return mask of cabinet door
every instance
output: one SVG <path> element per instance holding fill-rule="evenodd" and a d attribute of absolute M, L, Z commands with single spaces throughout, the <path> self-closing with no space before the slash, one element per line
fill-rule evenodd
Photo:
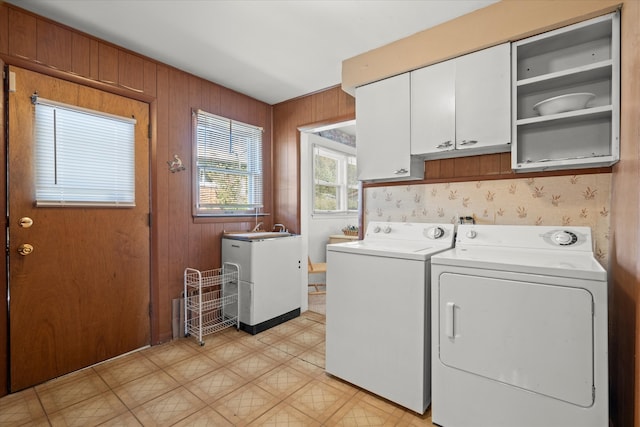
<path fill-rule="evenodd" d="M 470 149 L 486 151 L 486 147 L 507 144 L 511 142 L 511 114 L 510 47 L 509 43 L 496 46 L 466 55 L 456 59 L 456 87 L 455 91 L 456 101 L 456 149 Z"/>
<path fill-rule="evenodd" d="M 456 106 L 455 91 L 455 60 L 450 60 L 420 69 L 411 73 L 411 153 L 419 155 L 452 150 L 455 148 L 455 110 Z"/>
<path fill-rule="evenodd" d="M 410 137 L 410 75 L 407 73 L 360 87 L 356 88 L 356 129 L 358 142 L 357 153 L 358 180 L 375 180 L 404 179 L 411 178 Z"/>

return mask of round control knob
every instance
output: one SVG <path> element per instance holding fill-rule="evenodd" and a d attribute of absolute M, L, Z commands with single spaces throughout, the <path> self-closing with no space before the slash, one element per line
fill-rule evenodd
<path fill-rule="evenodd" d="M 375 226 L 374 230 L 373 231 L 374 233 L 378 233 L 382 230 L 381 229 L 379 226 Z"/>
<path fill-rule="evenodd" d="M 391 232 L 391 228 L 390 226 L 386 226 L 383 231 L 383 232 L 387 234 Z"/>
<path fill-rule="evenodd" d="M 477 232 L 474 230 L 470 230 L 466 233 L 466 237 L 470 239 L 474 239 L 477 235 Z"/>
<path fill-rule="evenodd" d="M 433 239 L 437 239 L 443 237 L 445 233 L 443 229 L 440 227 L 432 227 L 427 230 L 427 237 Z"/>
<path fill-rule="evenodd" d="M 573 233 L 569 231 L 558 231 L 552 235 L 553 242 L 559 245 L 565 246 L 573 244 L 577 242 L 577 236 Z"/>

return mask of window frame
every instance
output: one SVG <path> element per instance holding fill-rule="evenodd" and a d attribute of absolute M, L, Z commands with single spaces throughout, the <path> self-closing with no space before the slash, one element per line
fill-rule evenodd
<path fill-rule="evenodd" d="M 264 147 L 263 128 L 217 115 L 195 108 L 192 112 L 192 156 L 193 164 L 191 181 L 192 185 L 192 214 L 195 219 L 202 218 L 245 217 L 259 215 L 264 206 L 264 180 L 266 175 L 264 169 Z M 238 169 L 219 168 L 201 165 L 198 161 L 205 156 L 200 156 L 199 131 L 201 124 L 200 119 L 209 120 L 213 123 L 228 125 L 230 148 L 241 136 L 242 132 L 248 132 L 258 136 L 257 143 L 249 144 L 246 171 Z M 200 194 L 202 179 L 207 171 L 211 173 L 221 173 L 246 177 L 247 197 L 247 203 L 230 205 L 212 203 L 206 206 L 202 204 Z M 208 148 L 212 150 L 219 147 L 215 141 Z M 212 133 L 221 132 L 222 128 L 210 128 Z M 234 133 L 234 126 L 238 131 Z"/>
<path fill-rule="evenodd" d="M 348 202 L 348 196 L 350 188 L 360 192 L 359 184 L 349 185 L 348 176 L 348 167 L 351 161 L 356 165 L 356 159 L 355 150 L 349 146 L 339 147 L 335 143 L 330 146 L 318 143 L 312 143 L 311 168 L 311 213 L 315 216 L 338 216 L 342 215 L 349 216 L 359 213 L 359 205 L 354 209 L 349 209 Z M 316 156 L 319 155 L 334 159 L 338 162 L 337 183 L 319 183 L 316 176 Z M 338 209 L 332 210 L 316 209 L 316 189 L 317 185 L 332 186 L 338 189 Z"/>

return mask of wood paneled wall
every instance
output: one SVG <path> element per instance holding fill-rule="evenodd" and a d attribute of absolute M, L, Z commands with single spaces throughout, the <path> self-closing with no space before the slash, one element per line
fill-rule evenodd
<path fill-rule="evenodd" d="M 274 181 L 276 222 L 285 224 L 291 231 L 300 232 L 300 153 L 299 129 L 355 119 L 355 101 L 353 97 L 347 94 L 338 87 L 334 87 L 323 91 L 277 104 L 273 107 L 274 127 Z"/>
<path fill-rule="evenodd" d="M 151 319 L 152 345 L 172 339 L 171 302 L 182 293 L 184 267 L 209 269 L 220 267 L 220 241 L 223 230 L 245 230 L 253 228 L 255 221 L 253 217 L 234 219 L 193 219 L 191 212 L 191 166 L 192 160 L 191 111 L 198 108 L 226 117 L 264 128 L 263 140 L 265 180 L 265 212 L 269 215 L 259 219 L 269 230 L 274 221 L 272 162 L 273 157 L 272 134 L 272 106 L 113 45 L 8 4 L 0 2 L 0 59 L 7 63 L 148 102 L 151 110 L 152 141 L 150 154 L 152 191 L 152 221 L 151 230 L 152 250 L 151 283 L 152 314 Z M 0 396 L 6 393 L 6 304 L 0 304 Z M 187 169 L 183 172 L 170 174 L 167 163 L 178 153 Z M 5 164 L 0 165 L 0 188 L 5 189 Z M 0 284 L 0 293 L 6 295 L 6 284 L 3 280 Z M 0 202 L 4 205 L 6 198 L 2 192 Z"/>

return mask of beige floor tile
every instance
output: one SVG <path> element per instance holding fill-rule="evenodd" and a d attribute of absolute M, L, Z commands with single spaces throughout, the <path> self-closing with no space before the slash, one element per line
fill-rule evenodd
<path fill-rule="evenodd" d="M 401 419 L 394 415 L 388 413 L 368 403 L 357 397 L 354 397 L 338 410 L 328 421 L 326 425 L 341 426 L 378 426 L 391 427 L 397 425 Z"/>
<path fill-rule="evenodd" d="M 234 372 L 226 368 L 220 368 L 201 377 L 185 385 L 187 389 L 206 403 L 210 404 L 224 396 L 229 394 L 247 383 L 247 380 Z"/>
<path fill-rule="evenodd" d="M 237 426 L 246 425 L 260 416 L 277 404 L 279 400 L 271 394 L 259 387 L 253 384 L 248 384 L 220 399 L 210 406 L 220 413 L 227 419 Z"/>
<path fill-rule="evenodd" d="M 123 357 L 105 362 L 94 367 L 94 369 L 107 384 L 112 388 L 116 387 L 146 375 L 159 369 L 159 367 L 144 356 L 139 353 L 134 353 Z"/>
<path fill-rule="evenodd" d="M 397 426 L 400 427 L 438 427 L 432 423 L 431 408 L 429 407 L 423 416 L 415 413 L 411 411 L 405 410 Z"/>
<path fill-rule="evenodd" d="M 53 427 L 59 426 L 72 427 L 82 427 L 94 425 L 98 425 L 114 418 L 128 411 L 126 407 L 111 390 L 65 408 L 48 416 Z"/>
<path fill-rule="evenodd" d="M 273 359 L 277 361 L 281 364 L 287 363 L 295 357 L 295 354 L 290 353 L 291 349 L 289 348 L 280 346 L 280 341 L 276 345 L 272 345 L 266 348 L 262 353 Z M 300 352 L 303 350 L 301 349 L 298 351 Z"/>
<path fill-rule="evenodd" d="M 283 402 L 274 407 L 254 421 L 250 423 L 250 426 L 271 427 L 314 427 L 322 425 L 310 417 L 287 404 Z"/>
<path fill-rule="evenodd" d="M 164 371 L 159 370 L 127 383 L 113 389 L 114 392 L 124 403 L 130 409 L 135 408 L 172 390 L 177 389 L 181 384 Z"/>
<path fill-rule="evenodd" d="M 271 345 L 271 347 L 282 351 L 292 356 L 297 356 L 307 350 L 307 348 L 297 343 L 291 341 L 290 338 L 285 338 Z"/>
<path fill-rule="evenodd" d="M 282 337 L 287 337 L 292 334 L 296 332 L 300 331 L 301 325 L 296 320 L 300 318 L 296 318 L 276 326 L 268 330 L 271 334 L 275 334 Z"/>
<path fill-rule="evenodd" d="M 204 345 L 200 347 L 198 342 L 197 344 L 197 339 L 193 337 L 186 337 L 179 340 L 182 341 L 186 341 L 190 343 L 198 345 L 200 348 L 202 350 L 206 348 L 214 347 L 225 344 L 235 337 L 229 335 L 228 332 L 232 331 L 236 332 L 234 328 L 230 328 L 220 332 L 203 336 Z"/>
<path fill-rule="evenodd" d="M 315 365 L 324 370 L 325 368 L 325 353 L 321 353 L 314 350 L 310 349 L 297 356 L 301 359 Z"/>
<path fill-rule="evenodd" d="M 20 425 L 42 419 L 46 420 L 45 412 L 34 389 L 30 388 L 20 392 L 3 397 L 0 401 L 0 426 L 11 426 Z"/>
<path fill-rule="evenodd" d="M 374 394 L 366 390 L 358 391 L 358 396 L 362 401 L 367 403 L 390 414 L 400 417 L 408 410 L 395 403 Z M 347 383 L 343 381 L 344 384 L 349 384 Z"/>
<path fill-rule="evenodd" d="M 174 425 L 176 427 L 233 427 L 234 425 L 220 414 L 208 406 Z"/>
<path fill-rule="evenodd" d="M 303 373 L 285 365 L 281 365 L 263 375 L 255 380 L 254 383 L 261 387 L 280 399 L 284 399 L 292 394 L 311 381 L 312 378 Z"/>
<path fill-rule="evenodd" d="M 288 340 L 305 348 L 308 349 L 317 345 L 325 340 L 325 335 L 317 331 L 309 330 L 302 329 L 297 332 L 292 334 L 288 338 Z"/>
<path fill-rule="evenodd" d="M 189 342 L 183 339 L 157 346 L 153 346 L 140 352 L 141 354 L 148 358 L 157 365 L 162 368 L 173 365 L 197 354 L 198 352 L 197 348 L 198 344 L 194 342 Z"/>
<path fill-rule="evenodd" d="M 227 344 L 209 349 L 202 350 L 204 354 L 221 364 L 225 364 L 237 360 L 253 351 L 252 349 L 237 342 L 232 341 Z"/>
<path fill-rule="evenodd" d="M 138 427 L 142 425 L 131 412 L 128 411 L 99 425 L 101 427 Z"/>
<path fill-rule="evenodd" d="M 271 370 L 281 363 L 259 352 L 253 352 L 237 360 L 230 362 L 225 366 L 244 378 L 248 380 L 254 379 Z"/>
<path fill-rule="evenodd" d="M 298 370 L 307 375 L 313 378 L 316 378 L 325 375 L 324 369 L 314 364 L 296 357 L 290 360 L 286 365 Z"/>
<path fill-rule="evenodd" d="M 194 414 L 205 406 L 204 402 L 183 387 L 180 387 L 154 399 L 132 410 L 137 419 L 145 426 L 169 426 Z"/>
<path fill-rule="evenodd" d="M 348 396 L 342 391 L 319 380 L 315 379 L 294 393 L 284 401 L 318 421 L 323 423 L 327 420 L 341 407 L 347 402 Z"/>
<path fill-rule="evenodd" d="M 82 370 L 82 375 L 74 375 L 67 380 L 63 381 L 52 381 L 36 387 L 36 391 L 44 408 L 47 413 L 52 413 L 93 397 L 101 394 L 109 389 L 108 385 L 104 382 L 100 376 L 91 369 Z"/>
<path fill-rule="evenodd" d="M 180 362 L 165 368 L 165 372 L 172 376 L 173 378 L 182 383 L 189 382 L 214 370 L 222 365 L 209 357 L 205 354 L 201 353 L 195 355 Z"/>

